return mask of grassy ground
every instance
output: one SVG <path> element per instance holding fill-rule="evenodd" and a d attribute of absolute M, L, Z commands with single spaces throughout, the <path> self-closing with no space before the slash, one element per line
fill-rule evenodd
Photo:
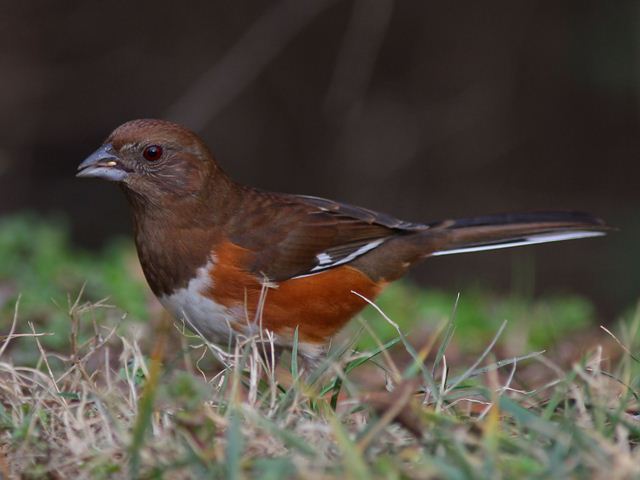
<path fill-rule="evenodd" d="M 599 330 L 588 301 L 577 298 L 532 299 L 518 294 L 504 299 L 479 290 L 463 292 L 461 298 L 441 292 L 423 292 L 405 283 L 395 287 L 351 325 L 351 330 L 335 341 L 327 361 L 308 366 L 295 355 L 285 355 L 274 369 L 268 338 L 246 338 L 221 350 L 170 322 L 147 294 L 129 244 L 119 241 L 95 257 L 75 251 L 66 241 L 64 225 L 21 217 L 0 222 L 0 478 L 477 478 L 640 478 L 639 417 L 640 362 L 638 358 L 640 312 L 630 313 L 617 326 Z"/>

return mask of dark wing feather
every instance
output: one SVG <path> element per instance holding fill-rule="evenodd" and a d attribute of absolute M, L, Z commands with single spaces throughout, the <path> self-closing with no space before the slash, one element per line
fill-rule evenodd
<path fill-rule="evenodd" d="M 256 191 L 242 214 L 244 222 L 232 230 L 231 241 L 251 250 L 255 255 L 249 270 L 275 281 L 282 281 L 290 278 L 312 274 L 347 263 L 379 246 L 392 237 L 426 229 L 425 225 L 401 221 L 391 216 L 351 205 L 315 197 L 272 194 Z M 264 211 L 269 211 L 269 215 L 264 215 Z"/>
<path fill-rule="evenodd" d="M 319 210 L 328 212 L 348 218 L 371 224 L 377 224 L 392 229 L 414 231 L 423 230 L 427 226 L 423 224 L 404 221 L 387 214 L 370 210 L 365 208 L 349 204 L 312 196 L 297 195 L 295 198 L 308 205 L 318 208 Z"/>

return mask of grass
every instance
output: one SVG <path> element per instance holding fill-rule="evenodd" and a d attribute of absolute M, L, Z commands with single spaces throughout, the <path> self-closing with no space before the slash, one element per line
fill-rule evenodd
<path fill-rule="evenodd" d="M 314 365 L 286 353 L 275 369 L 269 344 L 256 337 L 242 338 L 225 350 L 162 318 L 138 282 L 136 299 L 130 293 L 105 301 L 100 296 L 123 287 L 95 277 L 102 267 L 111 268 L 113 277 L 132 284 L 140 281 L 129 265 L 130 249 L 124 243 L 96 256 L 76 252 L 59 232 L 61 227 L 30 219 L 62 240 L 44 257 L 38 245 L 19 246 L 31 250 L 23 267 L 0 267 L 0 286 L 10 284 L 15 292 L 6 298 L 0 319 L 0 478 L 607 478 L 636 478 L 640 476 L 640 441 L 638 337 L 640 310 L 606 331 L 592 324 L 589 303 L 575 298 L 536 300 L 514 296 L 504 300 L 476 290 L 457 298 L 400 285 L 353 323 L 351 332 L 336 340 L 327 359 Z M 556 352 L 579 340 L 584 351 L 567 364 Z M 554 326 L 553 334 L 519 326 L 526 318 Z M 40 285 L 49 281 L 48 300 L 23 278 Z M 127 302 L 140 307 L 126 318 L 121 308 Z M 0 242 L 0 258 L 16 254 L 12 250 Z M 481 330 L 474 323 L 484 318 L 488 324 Z M 85 269 L 92 273 L 83 289 Z M 81 292 L 69 299 L 66 291 Z"/>
<path fill-rule="evenodd" d="M 118 336 L 113 329 L 98 329 L 95 336 L 63 357 L 42 349 L 38 331 L 26 335 L 40 355 L 36 367 L 15 366 L 6 355 L 17 331 L 3 338 L 0 348 L 0 470 L 6 478 L 19 474 L 26 478 L 182 478 L 206 477 L 235 478 L 549 478 L 584 477 L 631 478 L 640 474 L 640 424 L 637 411 L 638 363 L 628 352 L 640 326 L 640 314 L 627 324 L 619 341 L 625 347 L 615 365 L 603 357 L 600 347 L 565 371 L 539 353 L 524 359 L 493 360 L 489 347 L 473 364 L 457 368 L 447 364 L 447 344 L 451 342 L 455 319 L 442 326 L 438 340 L 415 349 L 402 337 L 390 343 L 398 343 L 416 359 L 401 367 L 390 354 L 391 344 L 366 352 L 353 352 L 348 344 L 336 346 L 328 359 L 315 368 L 294 362 L 274 370 L 258 338 L 242 339 L 227 353 L 197 337 L 161 330 L 154 340 L 151 355 L 144 355 L 140 345 L 141 332 Z M 533 389 L 523 389 L 517 377 L 535 365 L 548 371 L 548 380 Z M 77 303 L 68 310 L 71 330 L 102 305 Z M 384 377 L 386 388 L 371 389 L 352 377 L 359 369 L 369 369 L 368 375 Z M 218 370 L 201 368 L 201 349 L 221 363 Z M 430 365 L 423 361 L 431 352 L 436 360 Z M 183 348 L 168 349 L 177 340 Z"/>

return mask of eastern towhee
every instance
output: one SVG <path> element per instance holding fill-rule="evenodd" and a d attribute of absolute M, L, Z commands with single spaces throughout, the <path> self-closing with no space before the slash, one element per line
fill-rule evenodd
<path fill-rule="evenodd" d="M 316 197 L 267 192 L 235 183 L 224 173 L 203 141 L 191 131 L 167 121 L 146 119 L 127 122 L 111 133 L 102 146 L 79 165 L 78 177 L 96 177 L 119 182 L 131 206 L 136 246 L 143 271 L 154 294 L 172 314 L 212 341 L 224 341 L 233 333 L 251 334 L 259 325 L 275 333 L 276 345 L 290 346 L 294 330 L 299 329 L 300 352 L 312 357 L 367 303 L 361 296 L 373 300 L 388 283 L 399 278 L 415 263 L 426 257 L 604 235 L 608 228 L 603 221 L 585 213 L 555 211 L 495 215 L 421 223 L 408 222 L 356 206 Z"/>

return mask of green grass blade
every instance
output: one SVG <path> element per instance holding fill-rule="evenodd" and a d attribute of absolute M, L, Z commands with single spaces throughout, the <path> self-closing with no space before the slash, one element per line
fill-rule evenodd
<path fill-rule="evenodd" d="M 299 374 L 298 371 L 298 341 L 299 329 L 297 325 L 294 331 L 291 358 L 291 373 L 295 383 L 298 379 Z"/>
<path fill-rule="evenodd" d="M 455 320 L 459 302 L 460 295 L 458 292 L 454 305 L 453 310 L 450 316 L 445 329 L 442 340 L 439 347 L 435 357 L 432 369 L 432 376 L 435 377 L 437 369 L 444 356 L 445 353 L 454 335 L 455 331 Z"/>
<path fill-rule="evenodd" d="M 240 480 L 242 471 L 241 463 L 244 450 L 244 441 L 240 427 L 240 415 L 235 410 L 228 416 L 229 424 L 226 436 L 225 464 L 226 466 L 225 476 L 227 480 Z"/>

